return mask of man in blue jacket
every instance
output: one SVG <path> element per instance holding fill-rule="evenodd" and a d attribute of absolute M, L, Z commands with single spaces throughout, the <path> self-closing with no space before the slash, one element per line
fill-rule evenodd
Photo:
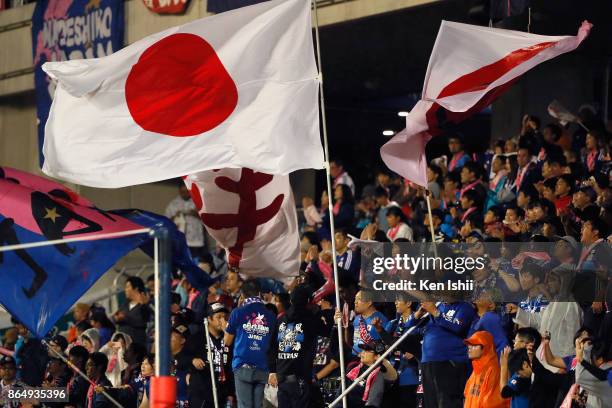
<path fill-rule="evenodd" d="M 407 323 L 407 328 L 417 324 L 426 312 L 430 314 L 428 322 L 418 330 L 422 332 L 423 337 L 421 366 L 422 371 L 425 408 L 463 408 L 463 391 L 468 378 L 469 366 L 469 361 L 466 347 L 463 341 L 467 336 L 470 327 L 476 316 L 475 310 L 471 304 L 464 302 L 447 302 L 441 303 L 437 306 L 432 302 L 423 302 L 421 307 Z"/>
<path fill-rule="evenodd" d="M 272 332 L 275 326 L 276 318 L 265 306 L 260 296 L 260 287 L 258 282 L 253 279 L 244 282 L 241 288 L 243 301 L 241 306 L 232 311 L 225 333 L 224 342 L 228 347 L 234 344 L 232 366 L 234 373 L 236 395 L 238 402 L 238 408 L 253 408 L 262 406 L 264 389 L 265 385 L 268 381 L 269 373 L 267 354 L 271 344 Z"/>

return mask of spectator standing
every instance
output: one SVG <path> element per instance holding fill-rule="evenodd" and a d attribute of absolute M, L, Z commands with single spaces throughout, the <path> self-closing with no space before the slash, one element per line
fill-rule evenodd
<path fill-rule="evenodd" d="M 332 178 L 333 184 L 334 189 L 339 185 L 343 184 L 348 186 L 353 196 L 355 196 L 356 192 L 355 185 L 351 177 L 345 169 L 342 161 L 337 159 L 332 159 L 330 162 L 330 174 Z"/>
<path fill-rule="evenodd" d="M 185 346 L 190 334 L 189 328 L 185 324 L 179 323 L 172 326 L 171 339 L 171 352 L 173 361 L 172 366 L 172 375 L 176 378 L 177 384 L 177 395 L 176 408 L 189 407 L 189 397 L 187 380 L 190 368 L 192 364 L 193 356 Z"/>
<path fill-rule="evenodd" d="M 211 351 L 219 404 L 224 407 L 226 403 L 233 403 L 235 396 L 233 381 L 233 373 L 231 367 L 231 356 L 230 349 L 223 343 L 223 333 L 227 323 L 228 309 L 221 303 L 214 303 L 208 306 L 207 314 Z M 206 341 L 204 336 L 200 336 L 201 340 L 190 368 L 190 382 L 189 386 L 190 406 L 197 407 L 206 406 L 212 406 L 214 402 L 208 358 Z"/>
<path fill-rule="evenodd" d="M 374 307 L 372 291 L 364 289 L 358 292 L 355 297 L 354 311 L 356 315 L 353 321 L 353 356 L 358 356 L 361 352 L 359 345 L 375 340 L 382 340 L 376 328 L 377 323 L 383 327 L 387 324 L 387 318 Z"/>
<path fill-rule="evenodd" d="M 108 363 L 107 357 L 103 353 L 97 352 L 93 352 L 89 357 L 86 364 L 86 374 L 92 382 L 89 386 L 87 393 L 87 402 L 86 406 L 89 408 L 110 408 L 114 406 L 107 398 L 104 394 L 100 392 L 104 388 L 113 386 L 105 375 Z"/>
<path fill-rule="evenodd" d="M 242 293 L 244 300 L 241 306 L 232 311 L 225 333 L 224 342 L 227 346 L 234 345 L 233 352 L 232 367 L 235 378 L 236 395 L 238 402 L 238 408 L 257 408 L 262 407 L 264 387 L 268 380 L 269 370 L 267 356 L 276 319 L 274 314 L 265 307 L 261 298 L 260 287 L 256 280 L 248 280 L 242 284 Z"/>
<path fill-rule="evenodd" d="M 511 398 L 511 408 L 530 408 L 531 381 L 533 373 L 528 353 L 525 349 L 520 349 L 510 352 L 510 347 L 506 347 L 502 353 L 501 362 L 501 377 L 500 382 L 502 398 Z M 508 381 L 504 381 L 508 376 L 508 371 L 511 376 Z"/>
<path fill-rule="evenodd" d="M 82 408 L 87 407 L 87 394 L 90 384 L 81 375 L 74 371 L 72 376 L 68 382 L 67 389 L 68 387 L 68 406 L 72 406 L 76 408 Z M 68 358 L 71 364 L 78 368 L 82 373 L 86 372 L 86 366 L 89 356 L 89 354 L 83 346 L 78 345 L 71 348 L 68 354 Z"/>
<path fill-rule="evenodd" d="M 103 309 L 96 309 L 91 312 L 90 321 L 91 326 L 97 330 L 100 336 L 100 346 L 102 347 L 108 342 L 115 331 L 115 327 L 108 317 Z"/>
<path fill-rule="evenodd" d="M 74 308 L 73 312 L 73 316 L 74 322 L 64 334 L 70 344 L 77 340 L 78 335 L 77 332 L 77 328 L 78 324 L 82 322 L 87 322 L 90 310 L 90 306 L 84 303 L 77 303 Z"/>
<path fill-rule="evenodd" d="M 182 182 L 179 188 L 179 195 L 168 204 L 165 213 L 166 217 L 172 219 L 176 224 L 178 229 L 185 234 L 186 240 L 192 256 L 198 261 L 203 259 L 208 253 L 205 247 L 205 243 L 203 226 L 199 216 L 198 211 L 192 199 L 189 190 Z"/>
<path fill-rule="evenodd" d="M 302 284 L 294 288 L 291 294 L 291 305 L 283 316 L 277 320 L 269 353 L 270 379 L 270 384 L 278 387 L 278 408 L 306 408 L 310 406 L 314 359 L 318 336 L 329 334 L 329 329 L 320 316 L 308 306 L 313 294 L 309 285 Z"/>
<path fill-rule="evenodd" d="M 449 136 L 448 143 L 448 147 L 451 154 L 448 170 L 450 172 L 456 171 L 460 171 L 463 167 L 470 159 L 469 155 L 464 151 L 463 141 L 461 136 L 457 134 Z"/>
<path fill-rule="evenodd" d="M 22 344 L 15 353 L 15 360 L 18 361 L 17 366 L 17 378 L 24 383 L 32 387 L 36 387 L 41 386 L 48 359 L 48 353 L 39 339 L 33 337 L 27 328 L 19 322 L 16 325 Z"/>
<path fill-rule="evenodd" d="M 465 399 L 464 408 L 500 408 L 509 406 L 508 401 L 504 401 L 501 396 L 500 379 L 500 368 L 494 342 L 493 336 L 487 331 L 478 331 L 464 341 L 468 349 L 468 356 L 472 363 L 473 370 L 466 384 L 464 394 Z"/>
<path fill-rule="evenodd" d="M 376 218 L 378 226 L 378 229 L 386 233 L 389 228 L 386 218 L 387 210 L 391 207 L 399 207 L 398 203 L 394 201 L 390 201 L 389 196 L 389 191 L 379 185 L 375 190 L 375 198 L 377 205 L 378 209 L 376 214 Z"/>
<path fill-rule="evenodd" d="M 464 302 L 456 302 L 442 303 L 437 306 L 432 302 L 423 302 L 421 307 L 408 322 L 407 329 L 417 324 L 426 312 L 431 313 L 424 327 L 418 330 L 423 336 L 421 369 L 422 370 L 425 408 L 443 408 L 462 407 L 463 394 L 468 375 L 468 366 L 467 349 L 463 342 L 476 315 L 471 304 Z"/>
<path fill-rule="evenodd" d="M 131 337 L 132 341 L 147 345 L 146 331 L 151 312 L 149 305 L 143 302 L 143 295 L 145 291 L 144 283 L 140 277 L 129 277 L 125 284 L 125 295 L 128 301 L 112 316 L 117 324 L 117 330 L 121 332 L 125 333 Z"/>

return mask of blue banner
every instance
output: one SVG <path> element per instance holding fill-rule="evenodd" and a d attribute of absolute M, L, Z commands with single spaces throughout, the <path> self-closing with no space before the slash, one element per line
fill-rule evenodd
<path fill-rule="evenodd" d="M 40 166 L 44 161 L 42 150 L 44 139 L 44 129 L 49 113 L 55 86 L 41 69 L 43 63 L 49 61 L 62 61 L 76 59 L 103 57 L 119 50 L 123 46 L 124 23 L 124 0 L 46 0 L 37 2 L 32 18 L 32 41 L 34 61 L 35 91 L 36 92 Z"/>
<path fill-rule="evenodd" d="M 213 13 L 220 13 L 239 8 L 255 4 L 260 3 L 267 0 L 208 0 L 207 7 L 207 11 Z"/>
<path fill-rule="evenodd" d="M 185 236 L 176 226 L 173 221 L 163 216 L 141 210 L 117 210 L 110 212 L 143 227 L 153 229 L 165 228 L 169 231 L 169 236 L 172 246 L 172 261 L 173 267 L 181 271 L 193 287 L 201 291 L 206 291 L 210 285 L 217 280 L 212 278 L 207 273 L 197 266 L 191 256 L 186 240 Z M 149 240 L 139 247 L 148 255 L 152 258 L 154 251 L 153 240 Z"/>

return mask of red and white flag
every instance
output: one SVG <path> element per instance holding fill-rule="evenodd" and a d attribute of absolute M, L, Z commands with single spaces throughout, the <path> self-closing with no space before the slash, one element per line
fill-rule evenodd
<path fill-rule="evenodd" d="M 157 181 L 217 168 L 250 168 L 272 174 L 285 174 L 301 168 L 322 168 L 324 160 L 319 131 L 318 94 L 319 77 L 315 61 L 311 25 L 311 0 L 273 0 L 205 18 L 146 37 L 105 58 L 44 63 L 43 70 L 58 83 L 45 131 L 43 171 L 48 175 L 83 185 L 114 188 Z"/>
<path fill-rule="evenodd" d="M 544 36 L 520 32 L 443 21 L 433 48 L 425 78 L 422 97 L 406 118 L 406 128 L 381 147 L 381 157 L 389 168 L 404 177 L 422 186 L 427 186 L 425 146 L 431 137 L 441 134 L 448 125 L 455 124 L 482 110 L 510 87 L 517 78 L 538 64 L 575 49 L 587 37 L 592 25 L 584 21 L 576 36 Z"/>
<path fill-rule="evenodd" d="M 282 279 L 298 275 L 300 263 L 300 247 L 296 209 L 288 176 L 260 173 L 246 168 L 205 171 L 185 177 L 184 181 L 200 214 L 201 219 L 210 235 L 226 250 L 228 263 L 232 267 L 239 268 L 241 273 L 254 277 L 267 277 Z"/>

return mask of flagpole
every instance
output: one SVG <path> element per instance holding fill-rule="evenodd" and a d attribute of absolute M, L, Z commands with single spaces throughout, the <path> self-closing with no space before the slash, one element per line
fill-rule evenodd
<path fill-rule="evenodd" d="M 315 30 L 317 59 L 319 70 L 319 77 L 320 99 L 325 159 L 325 165 L 328 200 L 328 208 L 330 223 L 330 229 L 332 246 L 332 262 L 334 275 L 335 293 L 336 306 L 339 311 L 340 307 L 339 280 L 336 258 L 335 226 L 332 201 L 333 197 L 332 193 L 331 178 L 329 162 L 329 157 L 328 138 L 326 122 L 326 117 L 322 65 L 318 17 L 317 0 L 311 0 L 314 8 Z M 342 318 L 335 322 L 337 323 L 339 353 L 341 377 L 341 387 L 343 395 L 342 400 L 343 408 L 347 408 L 346 389 L 346 374 L 345 369 Z"/>
<path fill-rule="evenodd" d="M 94 382 L 84 373 L 75 365 L 69 361 L 66 357 L 59 353 L 50 346 L 47 341 L 43 339 L 41 342 L 49 350 L 58 358 L 62 360 L 66 364 L 80 376 L 88 382 L 94 389 L 99 386 Z M 123 408 L 121 404 L 118 402 L 106 392 L 106 387 L 100 386 L 100 392 L 112 403 L 119 408 Z"/>
<path fill-rule="evenodd" d="M 214 407 L 219 408 L 219 406 L 215 376 L 213 362 L 213 357 L 212 353 L 211 346 L 210 334 L 208 328 L 208 317 L 204 318 L 205 333 L 207 348 L 207 357 L 209 365 L 212 387 Z"/>

